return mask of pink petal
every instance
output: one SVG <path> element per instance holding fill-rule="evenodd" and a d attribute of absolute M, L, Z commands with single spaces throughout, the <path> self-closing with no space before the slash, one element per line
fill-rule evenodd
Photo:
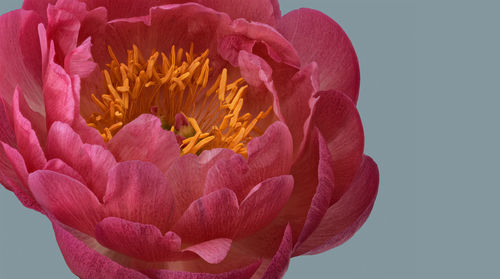
<path fill-rule="evenodd" d="M 256 87 L 269 86 L 270 82 L 272 82 L 272 70 L 271 68 L 264 59 L 256 55 L 250 53 L 242 49 L 239 53 L 237 62 L 240 69 L 240 73 L 242 78 L 251 86 Z"/>
<path fill-rule="evenodd" d="M 294 150 L 296 156 L 304 138 L 305 129 L 304 124 L 311 113 L 310 102 L 311 99 L 319 88 L 318 71 L 317 64 L 313 62 L 298 71 L 294 68 L 281 65 L 280 69 L 274 73 L 273 78 L 279 100 L 280 111 L 289 129 L 293 139 Z"/>
<path fill-rule="evenodd" d="M 200 243 L 189 247 L 183 250 L 185 252 L 187 251 L 192 252 L 200 256 L 202 259 L 211 264 L 217 264 L 223 261 L 226 257 L 229 251 L 231 246 L 232 240 L 227 238 L 217 238 Z"/>
<path fill-rule="evenodd" d="M 55 158 L 57 159 L 52 159 L 47 162 L 43 169 L 52 171 L 71 177 L 85 185 L 85 181 L 79 173 L 68 165 L 63 161 L 59 159 Z"/>
<path fill-rule="evenodd" d="M 199 3 L 216 10 L 227 13 L 232 19 L 240 18 L 244 18 L 250 21 L 262 22 L 270 25 L 274 25 L 281 15 L 278 2 L 277 0 L 256 0 L 252 1 L 244 0 L 198 0 Z"/>
<path fill-rule="evenodd" d="M 95 229 L 95 235 L 98 242 L 108 248 L 131 257 L 148 261 L 157 261 L 174 260 L 180 256 L 181 238 L 176 234 L 172 232 L 168 232 L 163 235 L 159 229 L 153 225 L 137 223 L 114 217 L 108 217 L 98 223 Z"/>
<path fill-rule="evenodd" d="M 238 231 L 237 235 L 240 237 L 249 235 L 259 230 L 271 222 L 278 214 L 288 200 L 293 189 L 293 178 L 289 175 L 277 176 L 266 180 L 254 187 L 240 205 Z"/>
<path fill-rule="evenodd" d="M 23 205 L 36 211 L 43 212 L 40 206 L 33 197 L 28 187 L 28 172 L 26 168 L 25 162 L 20 153 L 9 145 L 0 141 L 0 183 L 9 190 L 14 192 Z"/>
<path fill-rule="evenodd" d="M 355 51 L 350 40 L 340 26 L 334 21 L 326 15 L 318 11 L 304 8 L 296 10 L 290 12 L 281 18 L 277 25 L 277 29 L 288 39 L 299 53 L 301 64 L 305 65 L 314 61 L 318 63 L 321 83 L 321 90 L 337 90 L 348 95 L 355 104 L 358 96 L 360 81 L 359 65 Z"/>
<path fill-rule="evenodd" d="M 55 221 L 52 221 L 56 238 L 67 265 L 74 274 L 83 279 L 104 279 L 109 278 L 132 279 L 148 279 L 149 277 L 135 270 L 125 267 L 102 255 L 88 246 L 83 242 L 64 229 Z"/>
<path fill-rule="evenodd" d="M 54 43 L 51 43 L 50 50 L 50 55 L 44 81 L 43 95 L 44 94 L 47 127 L 51 126 L 53 122 L 58 121 L 64 122 L 70 124 L 73 122 L 75 113 L 75 101 L 73 95 L 73 89 L 72 80 L 62 67 L 54 61 L 55 53 Z"/>
<path fill-rule="evenodd" d="M 127 161 L 119 163 L 109 171 L 106 193 L 103 200 L 106 208 L 109 215 L 119 217 L 134 222 L 154 225 L 164 232 L 170 227 L 175 211 L 174 199 L 170 190 L 168 182 L 163 174 L 156 166 L 149 162 L 131 161 Z"/>
<path fill-rule="evenodd" d="M 289 173 L 292 160 L 292 140 L 289 132 L 286 126 L 280 122 L 276 122 L 269 127 L 262 136 L 252 139 L 247 146 L 248 152 L 248 161 L 239 155 L 235 155 L 230 158 L 218 161 L 208 172 L 204 192 L 206 194 L 219 189 L 228 188 L 235 192 L 239 201 L 243 200 L 251 189 L 257 184 L 268 178 Z"/>
<path fill-rule="evenodd" d="M 228 189 L 221 189 L 200 198 L 192 203 L 177 222 L 172 230 L 181 236 L 186 241 L 195 243 L 217 238 L 229 238 L 233 235 L 235 227 L 235 223 L 238 212 L 238 201 L 234 192 Z"/>
<path fill-rule="evenodd" d="M 249 175 L 253 176 L 252 181 L 259 182 L 267 178 L 289 173 L 292 164 L 293 148 L 293 142 L 289 131 L 286 125 L 281 122 L 276 122 L 269 126 L 262 136 L 253 139 L 247 144 L 248 155 Z"/>
<path fill-rule="evenodd" d="M 282 278 L 286 271 L 288 267 L 292 251 L 293 245 L 292 231 L 290 226 L 288 225 L 285 230 L 279 249 L 273 257 L 270 263 L 265 272 L 261 278 L 263 279 L 267 279 Z"/>
<path fill-rule="evenodd" d="M 17 145 L 14 129 L 11 123 L 12 123 L 12 113 L 7 106 L 4 101 L 0 96 L 0 141 L 4 142 L 11 146 L 16 147 Z"/>
<path fill-rule="evenodd" d="M 29 187 L 38 203 L 49 213 L 62 223 L 89 235 L 93 235 L 95 226 L 103 217 L 102 207 L 97 198 L 85 185 L 74 179 L 62 174 L 47 170 L 39 170 L 29 175 Z"/>
<path fill-rule="evenodd" d="M 65 58 L 64 63 L 64 67 L 66 71 L 72 76 L 74 75 L 78 75 L 82 78 L 86 78 L 93 72 L 97 65 L 93 62 L 92 58 L 91 49 L 91 42 L 90 37 L 85 40 L 82 44 L 71 51 Z"/>
<path fill-rule="evenodd" d="M 43 151 L 36 135 L 32 128 L 31 123 L 21 114 L 20 109 L 20 99 L 24 97 L 20 93 L 16 88 L 13 98 L 13 110 L 14 128 L 16 136 L 17 141 L 17 145 L 27 164 L 28 171 L 32 172 L 43 167 L 47 162 Z"/>
<path fill-rule="evenodd" d="M 72 50 L 76 48 L 79 30 L 81 26 L 80 22 L 83 18 L 86 12 L 85 4 L 79 1 L 69 0 L 60 0 L 54 5 L 48 5 L 47 10 L 47 18 L 48 20 L 46 32 L 48 40 L 54 42 L 56 50 L 55 59 L 60 65 L 64 64 L 64 57 L 68 55 Z"/>
<path fill-rule="evenodd" d="M 93 145 L 83 144 L 79 136 L 67 123 L 55 122 L 50 129 L 48 135 L 46 153 L 49 158 L 59 158 L 75 170 L 85 179 L 87 186 L 95 193 L 99 200 L 101 200 L 106 190 L 106 186 L 108 170 L 116 164 L 115 159 L 109 151 L 97 145 Z"/>
<path fill-rule="evenodd" d="M 355 232 L 361 227 L 368 217 L 374 204 L 378 189 L 379 177 L 377 165 L 370 157 L 365 156 L 362 164 L 349 190 L 343 195 L 341 199 L 329 208 L 318 227 L 305 242 L 295 248 L 294 256 L 306 253 L 309 254 L 317 254 L 333 248 L 340 245 L 352 237 Z"/>
<path fill-rule="evenodd" d="M 318 128 L 325 140 L 332 156 L 332 162 L 335 178 L 335 187 L 333 195 L 333 202 L 337 201 L 350 185 L 361 163 L 363 154 L 364 142 L 364 132 L 359 114 L 353 102 L 345 94 L 334 91 L 318 92 L 313 107 L 310 122 L 305 124 L 310 134 L 314 126 Z"/>
<path fill-rule="evenodd" d="M 231 279 L 235 278 L 240 279 L 250 279 L 260 265 L 260 262 L 256 262 L 244 267 L 239 269 L 235 269 L 227 272 L 217 274 L 207 273 L 197 273 L 176 271 L 166 270 L 153 270 L 141 271 L 148 276 L 153 279 L 169 279 L 173 278 L 178 279 Z"/>
<path fill-rule="evenodd" d="M 161 171 L 165 172 L 170 166 L 179 156 L 179 147 L 175 136 L 172 132 L 164 130 L 161 126 L 161 120 L 156 116 L 149 114 L 143 114 L 123 127 L 108 143 L 109 150 L 115 155 L 118 161 L 135 160 L 140 160 L 154 163 Z"/>
<path fill-rule="evenodd" d="M 309 208 L 301 206 L 297 204 L 292 205 L 293 210 L 307 211 L 307 216 L 304 224 L 297 241 L 296 246 L 299 246 L 317 227 L 330 206 L 334 187 L 334 177 L 332 168 L 331 155 L 329 150 L 322 135 L 317 131 L 317 135 L 319 158 L 317 165 L 317 171 L 308 175 L 304 174 L 302 175 L 312 178 L 308 181 L 305 181 L 301 178 L 296 179 L 302 182 L 306 182 L 296 186 L 311 189 L 311 181 L 317 181 L 317 186 Z M 297 199 L 309 197 L 300 192 L 295 192 Z M 302 165 L 302 169 L 308 169 L 307 167 Z M 296 177 L 301 175 L 295 173 Z M 315 179 L 311 177 L 315 175 Z M 303 191 L 308 191 L 304 189 Z"/>
<path fill-rule="evenodd" d="M 18 85 L 26 94 L 25 98 L 30 107 L 35 111 L 41 113 L 43 112 L 43 96 L 41 93 L 41 63 L 39 43 L 37 28 L 40 18 L 34 12 L 22 10 L 16 10 L 0 16 L 0 38 L 2 38 L 2 43 L 0 46 L 0 69 L 9 69 L 0 71 L 0 94 L 9 105 L 11 104 L 14 91 Z"/>

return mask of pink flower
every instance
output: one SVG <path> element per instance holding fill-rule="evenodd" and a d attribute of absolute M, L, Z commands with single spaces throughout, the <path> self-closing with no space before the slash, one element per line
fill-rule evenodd
<path fill-rule="evenodd" d="M 347 36 L 335 22 L 320 12 L 308 9 L 295 10 L 282 17 L 277 0 L 205 0 L 191 1 L 143 0 L 26 0 L 22 9 L 0 16 L 0 95 L 0 183 L 13 192 L 25 206 L 41 212 L 51 220 L 59 246 L 70 269 L 81 278 L 282 278 L 291 257 L 322 252 L 344 243 L 359 229 L 370 213 L 378 188 L 378 171 L 373 159 L 363 155 L 364 135 L 356 105 L 359 87 L 359 68 L 355 52 Z"/>

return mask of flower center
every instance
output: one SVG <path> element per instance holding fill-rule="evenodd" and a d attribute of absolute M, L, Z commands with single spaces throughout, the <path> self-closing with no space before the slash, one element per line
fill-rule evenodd
<path fill-rule="evenodd" d="M 93 113 L 87 120 L 88 125 L 97 129 L 105 141 L 109 141 L 122 127 L 144 113 L 154 114 L 161 119 L 163 128 L 175 133 L 180 144 L 182 154 L 192 153 L 197 154 L 203 150 L 215 148 L 228 148 L 247 157 L 246 144 L 255 136 L 262 133 L 256 126 L 257 122 L 265 117 L 272 111 L 272 106 L 254 117 L 249 113 L 242 114 L 245 93 L 248 87 L 242 77 L 228 84 L 227 68 L 223 69 L 215 81 L 209 86 L 209 78 L 213 73 L 208 56 L 209 49 L 200 55 L 194 55 L 192 44 L 188 53 L 172 46 L 170 55 L 153 50 L 151 55 L 146 61 L 135 44 L 132 50 L 128 50 L 127 64 L 120 63 L 112 49 L 108 47 L 111 62 L 103 72 L 107 91 L 99 97 L 91 95 L 92 100 L 100 110 Z"/>

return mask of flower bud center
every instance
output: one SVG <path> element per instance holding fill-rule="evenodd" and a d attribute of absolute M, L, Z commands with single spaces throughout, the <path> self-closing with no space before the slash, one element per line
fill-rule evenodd
<path fill-rule="evenodd" d="M 175 133 L 180 144 L 182 154 L 192 153 L 197 154 L 202 151 L 214 148 L 229 148 L 242 155 L 247 156 L 246 144 L 255 136 L 262 133 L 255 125 L 272 111 L 272 106 L 254 117 L 249 113 L 243 114 L 244 96 L 248 87 L 242 77 L 228 84 L 227 68 L 224 68 L 213 82 L 208 82 L 213 75 L 207 50 L 200 55 L 195 55 L 192 44 L 189 53 L 172 46 L 170 55 L 153 50 L 151 56 L 146 60 L 135 44 L 132 50 L 128 50 L 127 64 L 120 63 L 112 49 L 108 47 L 111 61 L 103 72 L 106 90 L 99 98 L 91 94 L 92 101 L 97 105 L 99 110 L 88 117 L 87 124 L 97 129 L 105 141 L 109 141 L 122 127 L 144 113 L 154 114 L 160 118 L 164 129 Z"/>

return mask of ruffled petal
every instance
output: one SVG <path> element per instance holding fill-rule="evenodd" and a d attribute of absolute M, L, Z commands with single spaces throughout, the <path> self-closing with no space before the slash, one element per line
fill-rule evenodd
<path fill-rule="evenodd" d="M 289 225 L 288 225 L 285 230 L 279 249 L 273 257 L 264 273 L 260 279 L 267 279 L 282 278 L 286 271 L 288 267 L 292 251 L 293 245 L 292 231 Z"/>
<path fill-rule="evenodd" d="M 248 20 L 265 23 L 273 26 L 281 15 L 278 2 L 277 0 L 256 0 L 252 1 L 244 0 L 198 0 L 199 3 L 216 10 L 226 13 L 234 19 L 239 18 L 244 18 Z"/>
<path fill-rule="evenodd" d="M 305 65 L 314 61 L 318 63 L 321 83 L 321 90 L 337 90 L 347 95 L 355 104 L 358 97 L 360 82 L 360 77 L 359 66 L 356 54 L 351 42 L 340 26 L 334 21 L 326 15 L 318 11 L 310 9 L 304 8 L 292 11 L 282 17 L 278 23 L 277 28 L 292 44 L 299 53 L 301 64 Z"/>
<path fill-rule="evenodd" d="M 249 265 L 239 269 L 235 269 L 228 272 L 220 273 L 216 274 L 208 273 L 197 273 L 176 271 L 166 270 L 153 270 L 141 271 L 148 276 L 153 279 L 168 279 L 172 278 L 179 279 L 230 279 L 234 278 L 243 279 L 250 279 L 260 265 L 260 262 L 256 262 Z"/>
<path fill-rule="evenodd" d="M 59 122 L 55 122 L 49 130 L 47 142 L 46 153 L 49 158 L 58 158 L 62 160 L 67 164 L 78 172 L 85 180 L 88 187 L 95 193 L 99 200 L 101 200 L 106 190 L 106 186 L 108 170 L 116 164 L 114 157 L 109 151 L 97 145 L 92 145 L 84 144 L 77 133 L 66 123 Z"/>
<path fill-rule="evenodd" d="M 161 171 L 165 172 L 170 166 L 179 156 L 180 150 L 174 133 L 164 130 L 161 126 L 161 120 L 156 116 L 149 114 L 143 114 L 131 122 L 126 125 L 109 141 L 108 146 L 109 150 L 115 155 L 118 161 L 135 160 L 139 160 L 151 162 L 157 166 Z"/>
<path fill-rule="evenodd" d="M 332 166 L 334 171 L 335 181 L 335 187 L 333 195 L 333 202 L 337 201 L 347 189 L 351 183 L 361 163 L 363 154 L 364 144 L 364 132 L 359 114 L 354 104 L 349 97 L 342 93 L 335 91 L 324 91 L 318 93 L 313 105 L 312 112 L 310 119 L 306 125 L 307 133 L 310 134 L 316 126 L 324 138 L 332 157 Z M 302 154 L 307 155 L 303 151 Z"/>
<path fill-rule="evenodd" d="M 45 165 L 43 169 L 53 171 L 71 177 L 80 182 L 84 185 L 86 183 L 82 176 L 75 170 L 68 165 L 63 161 L 57 158 L 48 161 L 46 165 Z"/>
<path fill-rule="evenodd" d="M 232 240 L 227 238 L 217 238 L 200 243 L 189 247 L 183 250 L 183 252 L 191 252 L 196 254 L 204 260 L 210 264 L 217 264 L 223 261 L 226 257 L 229 251 L 231 246 Z"/>
<path fill-rule="evenodd" d="M 224 237 L 231 238 L 234 232 L 239 205 L 235 193 L 228 189 L 221 189 L 200 198 L 192 203 L 175 225 L 172 230 L 183 237 L 185 241 L 196 243 L 212 239 Z"/>
<path fill-rule="evenodd" d="M 157 261 L 174 260 L 180 257 L 181 239 L 177 234 L 170 232 L 163 234 L 158 228 L 153 225 L 137 223 L 114 217 L 108 217 L 98 223 L 95 229 L 95 236 L 97 241 L 104 246 L 108 248 L 131 257 L 148 261 Z"/>
<path fill-rule="evenodd" d="M 241 203 L 239 211 L 239 221 L 237 235 L 239 237 L 247 236 L 259 230 L 271 222 L 278 214 L 288 200 L 293 189 L 293 177 L 289 175 L 285 175 L 277 177 L 271 178 L 264 181 L 253 188 L 245 199 Z"/>
<path fill-rule="evenodd" d="M 268 178 L 283 175 L 289 173 L 292 161 L 292 140 L 287 127 L 282 122 L 276 122 L 269 127 L 262 136 L 252 139 L 247 146 L 248 152 L 248 158 L 247 162 L 241 155 L 235 155 L 223 160 L 218 161 L 208 172 L 204 193 L 207 194 L 218 189 L 229 188 L 235 192 L 239 201 L 243 200 L 254 186 Z"/>
<path fill-rule="evenodd" d="M 47 69 L 45 74 L 43 92 L 45 104 L 47 127 L 49 127 L 56 121 L 60 121 L 65 123 L 72 124 L 74 119 L 76 105 L 73 93 L 73 86 L 71 78 L 61 66 L 54 61 L 56 51 L 53 42 L 51 42 L 50 51 Z"/>
<path fill-rule="evenodd" d="M 34 130 L 32 128 L 30 121 L 25 118 L 21 113 L 20 108 L 20 99 L 24 98 L 23 97 L 17 88 L 13 97 L 13 109 L 14 129 L 17 141 L 17 146 L 20 152 L 23 156 L 27 164 L 27 168 L 29 172 L 33 172 L 35 170 L 43 168 L 47 161 L 44 154 Z"/>
<path fill-rule="evenodd" d="M 81 279 L 106 279 L 110 278 L 131 279 L 149 279 L 149 277 L 135 270 L 125 267 L 110 259 L 89 247 L 83 242 L 61 227 L 56 221 L 52 221 L 56 239 L 66 262 L 71 271 Z"/>
<path fill-rule="evenodd" d="M 25 94 L 26 101 L 33 110 L 39 113 L 43 113 L 43 97 L 41 87 L 42 82 L 40 48 L 37 26 L 41 19 L 36 13 L 30 11 L 20 10 L 16 10 L 0 16 L 0 36 L 2 39 L 2 44 L 0 44 L 0 67 L 2 70 L 0 73 L 0 94 L 7 104 L 12 104 L 12 98 L 15 88 L 18 86 Z"/>
<path fill-rule="evenodd" d="M 116 216 L 134 222 L 153 225 L 157 227 L 162 231 L 167 231 L 171 224 L 176 210 L 173 197 L 166 179 L 162 172 L 154 165 L 148 162 L 134 161 L 127 161 L 119 163 L 113 168 L 109 170 L 106 193 L 103 199 L 107 211 L 109 216 Z"/>
<path fill-rule="evenodd" d="M 349 190 L 343 195 L 341 199 L 330 207 L 327 211 L 316 230 L 299 246 L 295 248 L 294 256 L 300 255 L 305 253 L 310 254 L 317 254 L 333 248 L 340 245 L 352 237 L 357 230 L 361 227 L 368 217 L 374 204 L 378 189 L 379 179 L 378 169 L 376 164 L 370 157 L 365 156 L 362 164 Z"/>
<path fill-rule="evenodd" d="M 81 78 L 85 78 L 89 76 L 93 72 L 97 66 L 93 61 L 91 51 L 91 38 L 89 37 L 79 46 L 75 48 L 65 57 L 64 62 L 64 68 L 71 76 L 76 75 L 80 76 Z"/>
<path fill-rule="evenodd" d="M 39 170 L 30 174 L 28 179 L 30 189 L 38 203 L 51 215 L 64 224 L 69 226 L 89 235 L 93 235 L 95 226 L 103 217 L 103 213 L 102 206 L 95 195 L 83 184 L 72 178 L 62 174 L 47 170 Z"/>

